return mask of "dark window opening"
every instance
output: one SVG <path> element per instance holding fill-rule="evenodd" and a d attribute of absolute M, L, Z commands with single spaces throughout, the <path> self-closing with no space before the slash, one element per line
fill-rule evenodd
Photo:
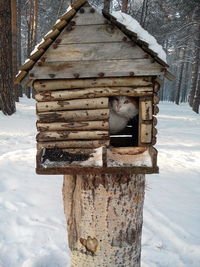
<path fill-rule="evenodd" d="M 120 131 L 115 133 L 111 133 L 110 131 L 110 145 L 114 147 L 136 147 L 138 146 L 139 120 L 139 114 L 138 114 L 133 117 L 133 118 L 129 120 L 125 127 Z M 133 100 L 139 111 L 139 98 L 135 97 L 134 98 L 132 97 Z M 110 103 L 110 99 L 113 99 L 113 97 L 109 99 L 109 105 Z M 117 120 L 116 123 L 119 123 Z"/>

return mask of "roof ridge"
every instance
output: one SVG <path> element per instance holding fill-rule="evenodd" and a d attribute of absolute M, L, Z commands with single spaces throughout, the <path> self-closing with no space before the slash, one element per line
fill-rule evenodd
<path fill-rule="evenodd" d="M 138 45 L 146 52 L 150 54 L 155 61 L 156 61 L 164 67 L 169 67 L 169 65 L 160 58 L 159 59 L 158 54 L 149 48 L 149 44 L 146 42 L 138 38 L 138 34 L 130 30 L 122 23 L 118 21 L 117 20 L 112 14 L 104 10 L 102 10 L 102 13 L 105 18 L 112 22 L 123 32 Z"/>

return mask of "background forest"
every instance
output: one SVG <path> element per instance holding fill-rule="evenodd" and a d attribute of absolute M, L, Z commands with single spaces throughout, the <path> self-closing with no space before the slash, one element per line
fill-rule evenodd
<path fill-rule="evenodd" d="M 167 54 L 167 61 L 171 68 L 171 72 L 176 75 L 176 79 L 171 82 L 164 80 L 164 84 L 160 93 L 160 99 L 163 101 L 170 101 L 178 104 L 182 102 L 188 102 L 195 112 L 199 114 L 200 98 L 200 0 L 194 0 L 127 0 L 91 0 L 90 2 L 100 13 L 103 8 L 112 11 L 120 10 L 129 14 L 139 21 L 142 26 L 153 35 L 164 48 Z M 34 97 L 34 92 L 29 88 L 23 88 L 13 84 L 13 77 L 17 74 L 18 69 L 30 54 L 34 47 L 51 28 L 61 14 L 65 12 L 69 4 L 74 1 L 64 0 L 13 0 L 9 1 L 0 1 L 0 26 L 1 30 L 0 41 L 0 109 L 6 115 L 11 115 L 16 111 L 15 102 L 19 102 L 19 98 L 24 94 L 29 98 Z"/>

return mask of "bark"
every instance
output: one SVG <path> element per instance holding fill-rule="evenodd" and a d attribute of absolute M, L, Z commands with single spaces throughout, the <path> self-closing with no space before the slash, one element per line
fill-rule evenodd
<path fill-rule="evenodd" d="M 13 76 L 15 76 L 16 75 L 18 71 L 17 56 L 17 4 L 16 0 L 12 0 L 11 2 L 12 18 L 12 60 L 13 72 Z M 15 97 L 15 101 L 19 102 L 19 87 L 18 85 L 14 85 Z"/>
<path fill-rule="evenodd" d="M 21 55 L 22 57 L 21 52 L 21 8 L 22 8 L 21 4 L 21 0 L 17 0 L 17 69 L 22 65 L 21 60 Z M 18 92 L 20 97 L 23 97 L 23 93 L 22 86 L 18 84 Z"/>
<path fill-rule="evenodd" d="M 78 99 L 59 101 L 43 102 L 37 103 L 37 111 L 40 112 L 44 112 L 62 110 L 75 110 L 80 109 L 78 110 L 84 109 L 82 110 L 89 109 L 95 109 L 108 108 L 108 97 L 104 98 L 100 98 L 82 99 Z"/>
<path fill-rule="evenodd" d="M 122 6 L 121 11 L 125 13 L 128 13 L 128 0 L 123 0 L 122 2 Z"/>
<path fill-rule="evenodd" d="M 72 267 L 110 267 L 131 266 L 140 267 L 141 243 L 141 237 L 143 217 L 144 188 L 145 186 L 145 175 L 98 175 L 94 176 L 88 175 L 64 175 L 64 181 L 63 190 L 64 208 L 67 222 L 69 246 L 72 252 Z"/>
<path fill-rule="evenodd" d="M 75 122 L 57 123 L 58 122 L 50 123 L 41 123 L 37 122 L 37 127 L 38 131 L 51 131 L 70 130 L 83 130 L 81 129 L 88 130 L 109 130 L 109 125 L 108 121 L 82 121 L 80 122 Z"/>
<path fill-rule="evenodd" d="M 114 87 L 125 86 L 132 86 L 136 87 L 143 86 L 152 86 L 152 81 L 147 78 L 149 77 L 133 77 L 135 78 L 130 77 L 114 78 L 116 77 L 112 78 L 105 78 L 85 79 L 71 79 L 47 80 L 41 80 L 34 82 L 34 89 L 37 91 L 62 90 L 60 89 L 90 88 L 103 87 L 107 87 L 112 86 Z"/>
<path fill-rule="evenodd" d="M 146 22 L 147 13 L 148 5 L 148 0 L 143 0 L 142 10 L 140 22 L 141 26 L 144 27 Z"/>
<path fill-rule="evenodd" d="M 194 42 L 195 48 L 195 53 L 194 60 L 192 66 L 192 79 L 190 92 L 189 99 L 189 104 L 192 108 L 193 104 L 194 98 L 197 85 L 198 81 L 198 71 L 199 67 L 200 53 L 200 23 L 198 29 L 198 34 L 197 38 Z"/>
<path fill-rule="evenodd" d="M 75 131 L 46 131 L 38 133 L 36 139 L 38 141 L 56 141 L 75 140 L 92 140 L 107 139 L 109 138 L 108 131 L 77 131 L 73 130 Z"/>
<path fill-rule="evenodd" d="M 180 51 L 180 55 L 181 65 L 179 71 L 179 76 L 177 80 L 176 89 L 176 94 L 175 103 L 178 105 L 180 101 L 181 89 L 183 78 L 184 65 L 184 61 L 186 53 L 186 48 L 184 48 L 183 52 L 181 49 Z"/>
<path fill-rule="evenodd" d="M 110 8 L 111 0 L 104 0 L 103 4 L 104 2 L 104 9 L 103 7 L 104 11 L 109 12 L 110 12 Z"/>
<path fill-rule="evenodd" d="M 12 57 L 12 39 L 11 6 L 11 2 L 9 1 L 0 1 L 0 26 L 1 30 L 0 39 L 0 67 L 1 65 L 0 72 L 0 108 L 5 115 L 12 115 L 15 111 L 15 97 L 13 87 L 13 80 Z"/>
<path fill-rule="evenodd" d="M 83 141 L 74 140 L 76 141 L 71 140 L 73 141 L 67 141 L 43 142 L 38 142 L 37 145 L 37 149 L 39 150 L 43 148 L 62 148 L 60 149 L 67 148 L 97 148 L 101 146 L 105 146 L 108 147 L 109 145 L 109 140 L 90 140 Z"/>
<path fill-rule="evenodd" d="M 193 111 L 196 111 L 194 112 L 199 113 L 200 99 L 200 75 L 199 73 L 198 82 L 195 95 L 193 103 Z"/>

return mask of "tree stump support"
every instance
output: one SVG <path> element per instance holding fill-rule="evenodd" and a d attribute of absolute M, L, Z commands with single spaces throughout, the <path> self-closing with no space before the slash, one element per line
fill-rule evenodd
<path fill-rule="evenodd" d="M 64 207 L 67 222 L 69 246 L 72 253 L 71 266 L 75 267 L 140 267 L 141 245 L 141 239 L 143 216 L 144 190 L 145 188 L 145 174 L 139 174 L 121 175 L 107 174 L 88 175 L 64 175 L 63 193 Z"/>

